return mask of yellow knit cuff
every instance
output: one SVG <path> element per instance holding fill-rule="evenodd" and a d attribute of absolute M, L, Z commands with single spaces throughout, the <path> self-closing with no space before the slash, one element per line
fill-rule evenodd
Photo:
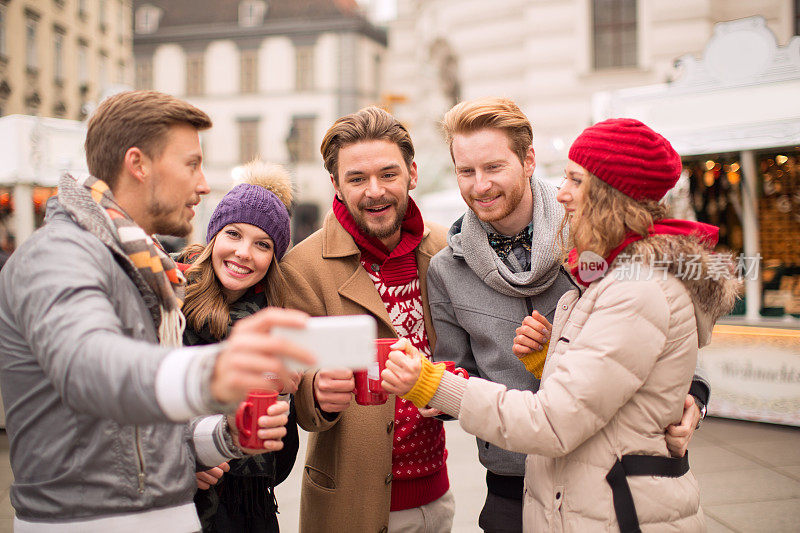
<path fill-rule="evenodd" d="M 542 349 L 535 351 L 533 351 L 518 358 L 524 365 L 527 371 L 534 375 L 537 379 L 541 379 L 542 374 L 549 346 L 549 341 L 543 345 Z"/>
<path fill-rule="evenodd" d="M 445 371 L 445 365 L 441 363 L 435 365 L 423 356 L 420 356 L 422 365 L 420 375 L 412 389 L 401 397 L 411 402 L 419 408 L 423 408 L 430 402 L 439 386 L 442 376 Z"/>

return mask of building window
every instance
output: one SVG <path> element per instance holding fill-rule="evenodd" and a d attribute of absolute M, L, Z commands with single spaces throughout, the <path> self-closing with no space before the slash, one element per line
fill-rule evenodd
<path fill-rule="evenodd" d="M 87 0 L 78 0 L 78 13 L 79 17 L 85 20 L 86 19 L 88 14 L 87 7 Z"/>
<path fill-rule="evenodd" d="M 287 142 L 287 148 L 290 160 L 294 163 L 303 162 L 313 162 L 317 154 L 315 149 L 316 145 L 314 137 L 314 117 L 294 117 L 292 123 Z"/>
<path fill-rule="evenodd" d="M 204 91 L 204 55 L 201 53 L 191 53 L 187 55 L 186 82 L 186 94 L 190 96 L 195 96 L 202 95 Z"/>
<path fill-rule="evenodd" d="M 29 71 L 35 72 L 38 67 L 38 48 L 37 44 L 38 22 L 38 18 L 29 12 L 26 16 L 26 66 Z"/>
<path fill-rule="evenodd" d="M 125 15 L 126 9 L 123 1 L 119 0 L 116 12 L 117 16 L 117 25 L 118 39 L 119 43 L 123 43 L 126 32 Z"/>
<path fill-rule="evenodd" d="M 55 84 L 61 86 L 63 85 L 64 77 L 64 46 L 65 32 L 61 27 L 54 27 L 53 42 L 53 50 L 54 80 Z"/>
<path fill-rule="evenodd" d="M 125 84 L 126 76 L 126 65 L 124 60 L 119 60 L 117 64 L 117 75 L 114 83 L 121 84 L 119 85 Z"/>
<path fill-rule="evenodd" d="M 299 90 L 309 90 L 313 88 L 314 82 L 313 69 L 314 49 L 313 45 L 300 45 L 296 47 L 296 88 Z"/>
<path fill-rule="evenodd" d="M 148 34 L 157 31 L 162 11 L 154 6 L 148 4 L 137 9 L 135 13 L 135 33 Z"/>
<path fill-rule="evenodd" d="M 259 156 L 259 137 L 258 133 L 259 127 L 259 119 L 239 119 L 239 162 L 243 164 L 253 160 Z"/>
<path fill-rule="evenodd" d="M 594 68 L 599 69 L 626 67 L 634 67 L 637 63 L 637 0 L 593 0 L 592 5 Z"/>
<path fill-rule="evenodd" d="M 247 27 L 252 27 L 262 24 L 266 13 L 266 5 L 264 1 L 258 0 L 243 0 L 239 5 L 238 21 L 240 26 Z"/>
<path fill-rule="evenodd" d="M 373 90 L 377 93 L 382 84 L 381 85 L 382 63 L 382 58 L 380 54 L 375 54 L 373 60 Z"/>
<path fill-rule="evenodd" d="M 89 78 L 88 51 L 88 44 L 84 41 L 80 40 L 78 44 L 77 53 L 77 60 L 78 80 L 80 85 L 84 87 L 88 84 Z"/>
<path fill-rule="evenodd" d="M 24 114 L 33 115 L 38 115 L 39 107 L 41 103 L 41 98 L 38 92 L 34 90 L 26 95 L 24 101 L 26 110 Z"/>
<path fill-rule="evenodd" d="M 98 18 L 99 28 L 101 32 L 105 33 L 107 25 L 107 14 L 106 12 L 107 4 L 106 0 L 99 0 L 98 9 Z"/>
<path fill-rule="evenodd" d="M 6 5 L 0 2 L 0 56 L 6 56 Z"/>
<path fill-rule="evenodd" d="M 67 114 L 67 110 L 66 105 L 63 101 L 59 101 L 54 105 L 53 110 L 53 116 L 60 118 L 65 118 Z"/>
<path fill-rule="evenodd" d="M 292 223 L 292 229 L 291 234 L 294 242 L 299 242 L 303 240 L 314 232 L 319 228 L 319 206 L 311 203 L 300 203 L 295 207 L 291 221 Z"/>
<path fill-rule="evenodd" d="M 242 93 L 254 93 L 258 91 L 258 50 L 242 50 L 240 56 L 240 87 Z"/>
<path fill-rule="evenodd" d="M 795 18 L 794 31 L 794 35 L 800 35 L 800 0 L 795 0 L 794 4 Z"/>
<path fill-rule="evenodd" d="M 135 85 L 136 89 L 146 90 L 153 89 L 153 66 L 152 59 L 148 57 L 137 57 L 135 60 Z"/>
<path fill-rule="evenodd" d="M 109 82 L 108 69 L 108 55 L 104 52 L 100 52 L 99 58 L 98 71 L 99 90 L 102 91 L 107 87 Z"/>

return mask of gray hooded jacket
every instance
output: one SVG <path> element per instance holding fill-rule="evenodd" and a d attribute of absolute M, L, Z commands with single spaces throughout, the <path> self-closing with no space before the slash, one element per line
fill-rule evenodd
<path fill-rule="evenodd" d="M 474 376 L 503 384 L 512 389 L 538 391 L 539 382 L 512 352 L 515 330 L 533 310 L 537 310 L 552 322 L 558 300 L 568 290 L 575 288 L 569 276 L 561 267 L 557 237 L 564 210 L 556 200 L 556 189 L 533 178 L 531 184 L 534 202 L 533 213 L 533 237 L 530 268 L 527 272 L 513 273 L 489 245 L 485 227 L 471 210 L 454 223 L 448 234 L 448 245 L 433 258 L 427 276 L 430 307 L 437 338 L 433 359 L 437 361 L 451 360 Z M 478 439 L 480 462 L 496 475 L 524 476 L 526 455 L 505 450 Z"/>

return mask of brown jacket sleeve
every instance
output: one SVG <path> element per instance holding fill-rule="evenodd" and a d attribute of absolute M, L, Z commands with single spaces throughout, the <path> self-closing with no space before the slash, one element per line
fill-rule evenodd
<path fill-rule="evenodd" d="M 314 377 L 318 369 L 310 369 L 304 373 L 295 396 L 295 407 L 299 426 L 306 431 L 316 432 L 328 430 L 339 421 L 342 413 L 323 413 L 318 406 L 313 393 L 313 385 Z M 303 311 L 312 316 L 325 316 L 326 312 L 323 303 L 310 284 L 295 267 L 285 262 L 280 265 L 285 281 L 283 299 L 286 307 Z"/>

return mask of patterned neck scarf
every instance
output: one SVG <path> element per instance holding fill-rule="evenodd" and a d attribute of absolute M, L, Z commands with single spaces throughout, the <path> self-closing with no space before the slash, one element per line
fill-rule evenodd
<path fill-rule="evenodd" d="M 529 225 L 515 235 L 510 237 L 491 232 L 487 233 L 489 243 L 501 260 L 505 260 L 515 246 L 521 245 L 530 253 L 532 246 L 531 226 Z"/>
<path fill-rule="evenodd" d="M 116 202 L 110 189 L 106 183 L 92 176 L 87 175 L 76 179 L 77 183 L 88 189 L 92 198 L 107 215 L 112 225 L 111 230 L 119 245 L 158 299 L 161 310 L 161 320 L 158 326 L 160 344 L 166 346 L 181 346 L 183 333 L 185 326 L 185 319 L 181 311 L 185 294 L 185 278 L 169 255 L 161 249 L 157 242 L 145 233 Z"/>

